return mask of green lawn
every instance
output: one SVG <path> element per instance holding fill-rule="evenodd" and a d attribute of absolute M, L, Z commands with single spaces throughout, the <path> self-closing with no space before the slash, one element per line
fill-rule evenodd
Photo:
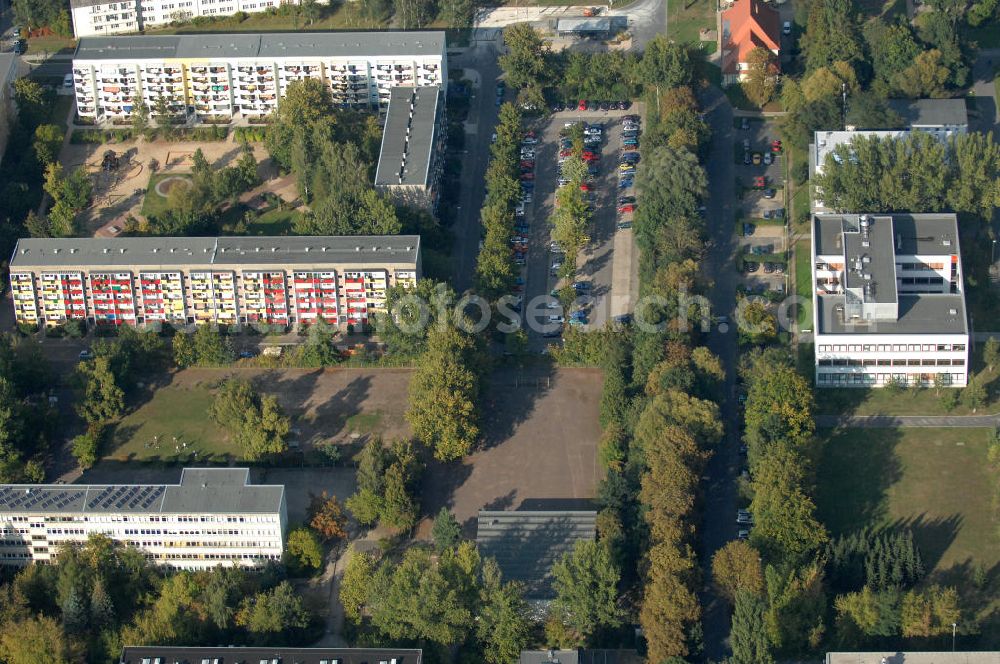
<path fill-rule="evenodd" d="M 172 177 L 177 177 L 177 174 L 161 174 L 152 175 L 145 195 L 141 212 L 145 217 L 155 216 L 163 213 L 168 209 L 167 198 L 157 193 L 156 187 L 159 182 Z"/>
<path fill-rule="evenodd" d="M 55 35 L 41 37 L 32 37 L 27 40 L 27 54 L 33 55 L 40 54 L 73 54 L 74 42 L 72 38 L 68 37 L 62 37 Z"/>
<path fill-rule="evenodd" d="M 301 213 L 296 210 L 282 210 L 275 208 L 260 215 L 254 224 L 249 228 L 249 234 L 254 235 L 286 235 L 290 233 L 296 221 L 301 217 Z"/>
<path fill-rule="evenodd" d="M 1000 23 L 994 20 L 985 22 L 977 28 L 968 28 L 968 40 L 972 42 L 976 42 L 980 48 L 995 48 L 1000 47 Z"/>
<path fill-rule="evenodd" d="M 156 390 L 153 398 L 128 415 L 114 427 L 105 458 L 123 461 L 161 461 L 169 463 L 196 461 L 222 461 L 238 456 L 239 451 L 224 432 L 209 418 L 208 409 L 212 402 L 212 393 L 208 388 L 200 386 L 189 388 L 169 386 Z M 180 452 L 175 448 L 181 444 Z"/>
<path fill-rule="evenodd" d="M 683 43 L 699 43 L 699 32 L 701 28 L 715 29 L 716 25 L 714 0 L 668 0 L 667 34 L 674 40 Z"/>
<path fill-rule="evenodd" d="M 266 12 L 253 13 L 241 21 L 233 17 L 221 18 L 217 20 L 173 26 L 159 30 L 147 30 L 146 34 L 179 34 L 203 32 L 267 32 L 303 30 L 315 31 L 353 29 L 353 28 L 384 29 L 388 27 L 384 21 L 373 20 L 365 16 L 359 3 L 339 3 L 332 12 L 327 13 L 312 23 L 305 22 L 293 12 L 289 11 L 273 14 Z"/>
<path fill-rule="evenodd" d="M 795 288 L 796 295 L 804 300 L 797 308 L 797 322 L 800 329 L 812 329 L 812 281 L 811 258 L 811 246 L 809 237 L 796 241 L 794 252 L 794 266 Z"/>
<path fill-rule="evenodd" d="M 905 526 L 911 529 L 928 568 L 941 571 L 971 559 L 989 569 L 1000 560 L 1000 543 L 991 500 L 994 491 L 986 460 L 989 429 L 912 429 L 820 430 L 823 448 L 818 464 L 816 497 L 819 517 L 834 536 L 867 527 Z"/>

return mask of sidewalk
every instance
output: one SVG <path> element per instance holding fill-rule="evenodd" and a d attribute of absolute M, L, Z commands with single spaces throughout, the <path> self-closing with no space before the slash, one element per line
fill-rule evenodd
<path fill-rule="evenodd" d="M 814 418 L 817 427 L 828 428 L 887 428 L 910 427 L 939 428 L 997 428 L 1000 424 L 1000 415 L 987 415 L 949 416 L 899 416 L 887 415 L 855 416 L 819 415 Z"/>

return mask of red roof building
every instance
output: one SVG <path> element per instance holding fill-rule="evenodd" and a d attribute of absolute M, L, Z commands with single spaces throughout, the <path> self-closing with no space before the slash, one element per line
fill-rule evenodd
<path fill-rule="evenodd" d="M 753 49 L 760 47 L 772 51 L 776 56 L 780 55 L 780 39 L 781 33 L 780 20 L 778 11 L 760 0 L 737 0 L 733 5 L 722 13 L 721 22 L 722 32 L 721 37 L 722 71 L 725 82 L 730 83 L 740 80 L 745 74 L 748 56 Z M 775 65 L 778 66 L 776 57 Z"/>

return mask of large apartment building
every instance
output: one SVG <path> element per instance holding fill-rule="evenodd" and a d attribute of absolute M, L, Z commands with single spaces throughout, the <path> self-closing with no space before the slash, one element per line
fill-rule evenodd
<path fill-rule="evenodd" d="M 443 104 L 441 88 L 434 87 L 396 87 L 391 92 L 375 178 L 374 186 L 400 203 L 425 209 L 433 213 L 436 209 L 439 179 L 443 161 L 442 156 L 445 146 L 445 136 L 443 128 Z"/>
<path fill-rule="evenodd" d="M 0 485 L 0 565 L 22 565 L 55 559 L 61 545 L 82 543 L 95 533 L 142 550 L 147 559 L 157 564 L 183 569 L 202 569 L 224 564 L 256 567 L 282 558 L 287 519 L 284 485 L 251 485 L 247 468 L 184 468 L 178 484 L 62 485 Z"/>
<path fill-rule="evenodd" d="M 230 237 L 208 238 L 182 237 L 19 239 L 10 262 L 10 281 L 17 323 L 54 326 L 73 319 L 100 325 L 186 324 L 190 323 L 296 325 L 323 321 L 332 325 L 363 324 L 386 306 L 387 289 L 395 285 L 413 286 L 420 276 L 420 236 L 292 236 L 284 237 Z"/>
<path fill-rule="evenodd" d="M 138 32 L 145 29 L 163 26 L 176 21 L 186 21 L 199 17 L 224 17 L 240 12 L 251 13 L 265 11 L 285 5 L 301 5 L 303 0 L 71 0 L 70 5 L 74 35 L 77 39 L 90 36 Z"/>
<path fill-rule="evenodd" d="M 73 75 L 79 116 L 101 122 L 125 122 L 131 115 L 137 95 L 152 109 L 162 97 L 172 112 L 193 122 L 205 120 L 259 120 L 273 113 L 291 82 L 308 78 L 320 80 L 330 87 L 335 104 L 345 108 L 386 110 L 394 87 L 448 86 L 445 32 L 328 33 L 210 34 L 159 36 L 86 37 L 79 40 L 73 62 Z"/>
<path fill-rule="evenodd" d="M 970 335 L 965 306 L 957 220 L 955 214 L 820 214 L 813 217 L 812 253 L 813 265 L 813 302 L 816 386 L 821 387 L 880 387 L 890 383 L 928 386 L 937 383 L 959 387 L 967 384 Z"/>

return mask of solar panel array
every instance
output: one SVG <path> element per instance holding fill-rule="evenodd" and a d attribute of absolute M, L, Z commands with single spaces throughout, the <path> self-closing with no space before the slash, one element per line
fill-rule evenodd
<path fill-rule="evenodd" d="M 100 509 L 100 510 L 147 509 L 164 493 L 166 487 L 160 486 L 111 485 L 104 488 L 88 498 L 87 508 L 91 510 Z"/>
<path fill-rule="evenodd" d="M 21 487 L 2 487 L 0 491 L 0 509 L 29 509 L 33 508 L 44 509 L 59 509 L 64 508 L 81 497 L 82 493 L 80 490 Z"/>

